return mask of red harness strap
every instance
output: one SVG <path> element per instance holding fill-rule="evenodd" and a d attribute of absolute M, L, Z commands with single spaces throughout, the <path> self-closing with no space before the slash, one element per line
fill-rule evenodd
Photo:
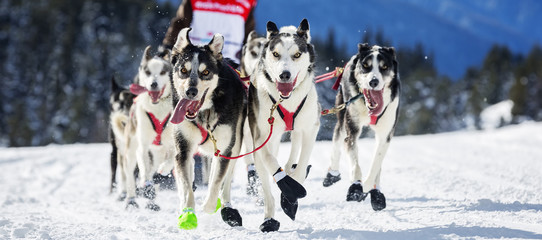
<path fill-rule="evenodd" d="M 152 144 L 157 145 L 161 145 L 161 136 L 169 121 L 169 120 L 171 113 L 167 115 L 163 121 L 161 121 L 154 116 L 155 115 L 149 112 L 146 112 L 146 113 L 150 120 L 153 127 L 153 128 L 157 134 Z"/>
<path fill-rule="evenodd" d="M 200 124 L 196 124 L 199 129 L 201 133 L 202 139 L 200 143 L 198 144 L 200 145 L 204 144 L 208 139 L 209 135 L 208 136 L 208 131 L 202 126 Z"/>
<path fill-rule="evenodd" d="M 301 101 L 301 102 L 299 106 L 297 108 L 295 112 L 290 112 L 283 107 L 283 106 L 279 104 L 277 109 L 279 114 L 285 123 L 286 127 L 285 126 L 285 131 L 290 131 L 294 130 L 294 124 L 295 118 L 301 110 L 305 102 L 308 95 Z M 270 98 L 274 105 L 276 103 L 275 99 L 270 95 L 269 96 Z"/>

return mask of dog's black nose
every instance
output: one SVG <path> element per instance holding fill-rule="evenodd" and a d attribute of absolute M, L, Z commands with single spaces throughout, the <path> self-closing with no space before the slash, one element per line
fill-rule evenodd
<path fill-rule="evenodd" d="M 283 71 L 279 76 L 282 82 L 283 81 L 288 81 L 290 79 L 291 75 L 292 74 L 288 71 Z"/>
<path fill-rule="evenodd" d="M 190 87 L 186 92 L 187 97 L 189 98 L 193 98 L 197 96 L 198 92 L 197 88 L 193 87 Z"/>
<path fill-rule="evenodd" d="M 157 88 L 158 84 L 157 82 L 152 82 L 151 87 L 152 88 Z"/>
<path fill-rule="evenodd" d="M 373 88 L 376 88 L 374 87 L 378 86 L 379 83 L 378 79 L 374 78 L 369 82 L 369 86 Z"/>

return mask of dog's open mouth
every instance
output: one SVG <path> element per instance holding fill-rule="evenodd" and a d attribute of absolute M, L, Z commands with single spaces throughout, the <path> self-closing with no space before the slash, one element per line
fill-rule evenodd
<path fill-rule="evenodd" d="M 365 99 L 365 103 L 370 115 L 375 116 L 379 116 L 382 112 L 384 104 L 383 103 L 383 90 L 375 90 L 363 89 L 362 91 Z"/>
<path fill-rule="evenodd" d="M 295 78 L 292 82 L 282 82 L 276 81 L 276 86 L 282 99 L 287 99 L 290 97 L 293 90 L 297 81 L 297 74 Z"/>
<path fill-rule="evenodd" d="M 181 99 L 175 107 L 170 122 L 174 124 L 178 124 L 182 122 L 186 118 L 189 120 L 194 120 L 197 116 L 199 111 L 205 100 L 206 95 L 208 88 L 204 93 L 200 100 L 190 100 L 185 98 Z"/>
<path fill-rule="evenodd" d="M 148 93 L 151 98 L 152 103 L 154 104 L 158 103 L 162 95 L 165 88 L 164 88 L 160 91 L 148 91 Z"/>

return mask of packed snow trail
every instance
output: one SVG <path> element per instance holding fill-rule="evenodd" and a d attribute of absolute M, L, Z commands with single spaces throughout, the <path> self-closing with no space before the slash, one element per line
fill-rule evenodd
<path fill-rule="evenodd" d="M 275 239 L 523 239 L 542 239 L 542 123 L 526 123 L 491 131 L 469 131 L 430 135 L 394 137 L 383 164 L 381 188 L 387 199 L 387 209 L 374 213 L 369 202 L 345 202 L 346 192 L 350 184 L 346 158 L 341 160 L 342 180 L 330 187 L 324 189 L 322 182 L 328 168 L 331 142 L 317 142 L 311 157 L 312 170 L 306 182 L 308 196 L 299 200 L 299 210 L 294 223 L 280 209 L 278 188 L 274 187 L 277 211 L 275 218 L 282 223 L 279 232 L 261 233 L 258 228 L 263 221 L 263 208 L 255 205 L 255 199 L 246 196 L 246 171 L 242 160 L 238 162 L 232 190 L 232 202 L 243 217 L 243 227 L 231 228 L 222 221 L 219 213 L 211 215 L 203 213 L 200 208 L 207 188 L 200 186 L 196 191 L 197 212 L 199 224 L 197 230 L 183 231 L 176 227 L 179 214 L 179 200 L 175 191 L 167 190 L 158 191 L 156 201 L 163 210 L 152 212 L 143 208 L 126 211 L 124 202 L 116 202 L 117 194 L 108 195 L 110 146 L 106 144 L 51 145 L 44 147 L 22 148 L 0 148 L 0 239 L 28 238 L 35 239 Z M 375 139 L 362 139 L 358 142 L 363 173 L 367 174 Z M 281 146 L 279 157 L 285 164 L 290 146 L 286 142 Z M 138 197 L 139 206 L 145 206 L 146 200 Z"/>

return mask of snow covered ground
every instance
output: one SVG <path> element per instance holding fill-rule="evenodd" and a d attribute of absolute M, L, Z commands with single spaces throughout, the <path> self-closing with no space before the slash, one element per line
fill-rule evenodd
<path fill-rule="evenodd" d="M 110 146 L 106 144 L 82 144 L 25 148 L 0 148 L 0 239 L 24 238 L 59 239 L 452 239 L 542 239 L 542 123 L 527 123 L 489 131 L 458 132 L 432 135 L 396 137 L 392 142 L 382 170 L 382 190 L 387 198 L 387 209 L 375 213 L 368 202 L 345 202 L 349 179 L 346 162 L 342 161 L 341 170 L 344 179 L 329 188 L 321 187 L 331 149 L 331 142 L 318 142 L 311 158 L 312 170 L 306 182 L 308 196 L 301 200 L 296 221 L 291 221 L 282 211 L 277 201 L 276 219 L 281 222 L 280 231 L 271 233 L 262 233 L 257 229 L 263 221 L 263 209 L 254 204 L 254 200 L 245 195 L 246 175 L 242 162 L 238 163 L 232 191 L 234 207 L 238 208 L 243 218 L 243 227 L 232 228 L 222 222 L 219 213 L 209 215 L 196 208 L 200 224 L 196 230 L 182 231 L 176 228 L 179 200 L 174 191 L 158 191 L 157 203 L 163 208 L 158 212 L 151 212 L 143 208 L 129 211 L 124 209 L 124 203 L 115 201 L 116 195 L 108 195 Z M 373 139 L 360 139 L 359 145 L 365 175 L 373 149 Z M 205 187 L 196 189 L 196 200 L 199 205 L 204 199 Z M 285 161 L 290 144 L 281 146 L 280 157 Z M 146 200 L 138 199 L 140 206 L 144 206 Z M 274 194 L 278 200 L 278 189 Z"/>

